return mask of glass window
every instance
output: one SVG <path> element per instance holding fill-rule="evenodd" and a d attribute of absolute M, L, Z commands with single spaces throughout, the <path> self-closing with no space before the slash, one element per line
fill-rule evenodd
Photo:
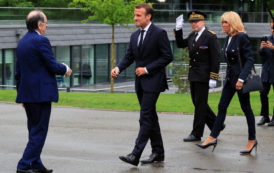
<path fill-rule="evenodd" d="M 58 63 L 64 63 L 68 65 L 69 67 L 71 66 L 70 61 L 70 47 L 68 46 L 57 46 L 56 48 L 55 46 L 54 53 L 55 51 L 55 56 L 57 60 Z M 56 76 L 58 87 L 69 87 L 70 85 L 70 79 L 69 77 L 65 77 L 62 75 L 58 75 Z"/>
<path fill-rule="evenodd" d="M 0 85 L 2 85 L 2 50 L 0 48 Z"/>
<path fill-rule="evenodd" d="M 4 75 L 5 77 L 5 85 L 14 85 L 14 51 L 13 49 L 9 49 L 4 51 L 5 63 Z"/>
<path fill-rule="evenodd" d="M 106 44 L 102 44 L 100 45 L 96 45 L 95 48 L 95 52 L 96 52 L 95 56 L 96 60 L 95 64 L 96 70 L 95 75 L 96 73 L 96 83 L 100 83 L 109 82 L 109 50 L 109 46 Z"/>
<path fill-rule="evenodd" d="M 135 62 L 132 64 L 120 74 L 119 73 L 119 77 L 115 80 L 118 82 L 126 81 L 130 81 L 135 79 Z M 116 44 L 116 60 L 115 65 L 117 65 L 124 57 L 128 48 L 128 43 L 119 43 L 121 44 Z"/>
<path fill-rule="evenodd" d="M 72 46 L 72 69 L 73 73 L 72 74 L 73 82 L 73 86 L 79 86 L 81 83 L 81 79 L 80 72 L 81 64 L 80 60 L 81 54 L 81 46 Z"/>
<path fill-rule="evenodd" d="M 81 85 L 89 85 L 94 84 L 94 46 L 92 45 L 85 45 L 83 46 L 82 47 L 82 58 L 81 63 L 82 61 L 81 76 Z"/>

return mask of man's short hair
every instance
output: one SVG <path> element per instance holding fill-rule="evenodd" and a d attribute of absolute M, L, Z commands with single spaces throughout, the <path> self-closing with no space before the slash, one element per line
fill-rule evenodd
<path fill-rule="evenodd" d="M 136 5 L 135 9 L 137 9 L 144 8 L 146 11 L 146 15 L 151 14 L 151 19 L 149 20 L 152 20 L 153 16 L 154 10 L 152 6 L 146 3 L 142 3 L 144 4 L 140 4 Z"/>
<path fill-rule="evenodd" d="M 30 17 L 28 16 L 30 15 L 27 16 L 26 21 L 26 25 L 28 30 L 31 31 L 35 31 L 38 27 L 38 23 L 40 22 L 44 23 L 44 21 L 45 19 L 43 14 L 42 11 L 38 10 L 33 10 L 35 11 L 31 11 L 29 14 L 32 12 L 36 11 L 37 13 Z"/>

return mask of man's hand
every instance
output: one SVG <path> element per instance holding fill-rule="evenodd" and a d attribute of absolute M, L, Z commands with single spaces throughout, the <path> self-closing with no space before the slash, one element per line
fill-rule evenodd
<path fill-rule="evenodd" d="M 236 90 L 241 90 L 243 86 L 243 82 L 242 82 L 238 80 L 236 84 Z"/>
<path fill-rule="evenodd" d="M 135 72 L 137 76 L 141 76 L 146 74 L 146 71 L 144 67 L 138 67 Z"/>
<path fill-rule="evenodd" d="M 65 77 L 67 77 L 71 76 L 72 72 L 72 71 L 68 66 L 68 71 L 65 75 Z"/>
<path fill-rule="evenodd" d="M 266 43 L 268 42 L 262 41 L 261 40 L 260 49 L 266 48 L 264 47 L 267 47 L 268 44 Z"/>
<path fill-rule="evenodd" d="M 111 71 L 111 75 L 114 79 L 115 78 L 118 76 L 119 72 L 119 68 L 117 67 L 116 67 L 112 69 Z"/>
<path fill-rule="evenodd" d="M 71 71 L 70 67 L 67 67 L 69 66 L 64 63 L 61 63 L 66 66 L 66 72 L 64 76 L 67 77 L 69 77 L 72 73 L 72 69 Z"/>
<path fill-rule="evenodd" d="M 274 44 L 273 46 L 272 42 L 268 41 L 267 42 L 266 48 L 267 47 L 273 50 L 274 48 Z"/>
<path fill-rule="evenodd" d="M 213 79 L 210 79 L 209 82 L 209 87 L 211 88 L 215 88 L 217 84 L 217 81 Z"/>
<path fill-rule="evenodd" d="M 179 16 L 176 18 L 176 31 L 177 31 L 183 28 L 184 21 L 183 16 L 183 14 Z"/>

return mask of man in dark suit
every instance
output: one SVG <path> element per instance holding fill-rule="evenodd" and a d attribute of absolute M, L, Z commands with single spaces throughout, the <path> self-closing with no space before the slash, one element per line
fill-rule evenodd
<path fill-rule="evenodd" d="M 111 75 L 115 78 L 121 72 L 135 61 L 136 63 L 136 67 L 135 74 L 136 72 L 135 88 L 141 109 L 140 112 L 140 128 L 134 149 L 131 153 L 126 156 L 120 156 L 119 158 L 123 161 L 137 166 L 139 164 L 139 160 L 147 142 L 148 142 L 149 138 L 151 142 L 152 152 L 149 159 L 141 161 L 143 164 L 150 163 L 157 161 L 164 161 L 164 150 L 157 113 L 156 112 L 156 103 L 160 93 L 168 89 L 165 70 L 165 66 L 169 64 L 173 59 L 173 57 L 166 31 L 158 27 L 151 23 L 151 20 L 153 16 L 153 8 L 148 4 L 140 4 L 136 6 L 134 13 L 134 18 L 136 26 L 140 28 L 131 35 L 129 47 L 125 56 L 113 70 L 112 68 Z"/>
<path fill-rule="evenodd" d="M 46 139 L 51 111 L 51 102 L 58 102 L 58 90 L 55 74 L 69 76 L 73 71 L 66 65 L 57 63 L 52 51 L 50 43 L 47 37 L 43 36 L 45 34 L 47 26 L 47 18 L 44 13 L 38 10 L 34 10 L 29 13 L 26 20 L 26 23 L 28 31 L 24 37 L 20 41 L 17 48 L 16 77 L 17 83 L 17 94 L 16 103 L 22 103 L 27 115 L 27 123 L 29 135 L 29 140 L 22 157 L 18 163 L 17 168 L 17 173 L 50 173 L 54 171 L 46 168 L 43 164 L 40 157 Z"/>
<path fill-rule="evenodd" d="M 260 45 L 260 49 L 259 53 L 263 59 L 263 67 L 261 77 L 263 84 L 264 89 L 260 92 L 261 106 L 262 104 L 261 110 L 261 114 L 262 118 L 261 119 L 257 125 L 263 125 L 268 122 L 268 126 L 274 126 L 274 107 L 273 110 L 273 116 L 270 122 L 269 113 L 269 108 L 268 95 L 272 84 L 273 89 L 274 91 L 274 27 L 273 18 L 270 24 L 270 26 L 272 34 L 271 35 L 267 37 L 267 40 L 263 40 Z"/>
<path fill-rule="evenodd" d="M 216 118 L 216 116 L 210 108 L 208 104 L 208 93 L 209 87 L 216 87 L 216 82 L 218 78 L 219 66 L 219 60 L 220 56 L 219 45 L 216 35 L 213 31 L 208 30 L 205 26 L 205 19 L 206 15 L 204 13 L 197 11 L 193 11 L 188 14 L 188 18 L 193 31 L 186 39 L 183 39 L 183 29 L 182 31 L 183 21 L 182 16 L 179 16 L 176 21 L 176 25 L 175 36 L 177 45 L 179 48 L 183 48 L 188 47 L 190 60 L 189 65 L 189 71 L 188 78 L 190 82 L 190 89 L 191 93 L 192 101 L 195 107 L 193 127 L 192 133 L 183 140 L 186 142 L 199 141 L 203 135 L 204 127 L 206 123 L 211 130 L 213 126 Z"/>

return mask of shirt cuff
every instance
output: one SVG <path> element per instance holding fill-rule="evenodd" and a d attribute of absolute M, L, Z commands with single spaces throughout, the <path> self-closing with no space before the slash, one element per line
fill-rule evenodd
<path fill-rule="evenodd" d="M 146 74 L 150 74 L 149 73 L 146 67 L 144 67 L 144 68 L 146 72 Z"/>
<path fill-rule="evenodd" d="M 69 67 L 64 63 L 62 64 L 66 66 L 66 73 L 63 75 L 66 75 L 68 73 L 69 69 Z"/>
<path fill-rule="evenodd" d="M 239 78 L 238 81 L 242 82 L 243 84 L 244 82 L 244 80 L 243 80 Z"/>
<path fill-rule="evenodd" d="M 120 70 L 118 66 L 114 67 L 117 68 L 118 68 L 119 71 L 118 74 L 120 73 Z"/>

